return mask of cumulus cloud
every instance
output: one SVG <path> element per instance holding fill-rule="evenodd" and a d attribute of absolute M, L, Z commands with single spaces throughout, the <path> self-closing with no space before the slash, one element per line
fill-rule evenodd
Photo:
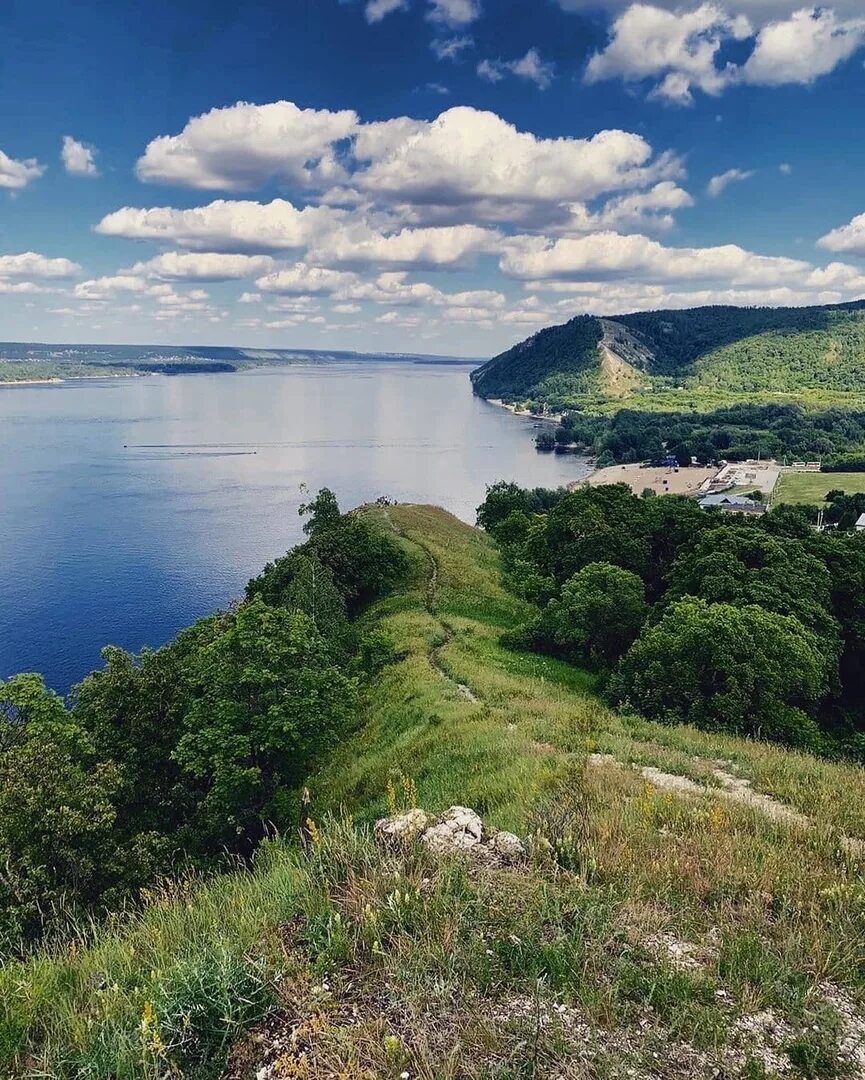
<path fill-rule="evenodd" d="M 54 279 L 71 277 L 80 272 L 81 268 L 78 264 L 66 258 L 55 258 L 29 251 L 17 254 L 0 255 L 0 278 L 25 278 Z"/>
<path fill-rule="evenodd" d="M 314 261 L 333 266 L 399 266 L 419 268 L 436 268 L 461 266 L 478 253 L 499 251 L 502 236 L 498 231 L 472 225 L 460 225 L 418 229 L 405 228 L 389 235 L 361 227 L 355 230 L 335 231 L 312 247 L 310 254 Z"/>
<path fill-rule="evenodd" d="M 607 47 L 590 58 L 585 77 L 589 83 L 617 77 L 627 82 L 654 81 L 648 97 L 679 105 L 692 104 L 694 88 L 715 97 L 729 86 L 740 84 L 764 85 L 807 84 L 835 69 L 865 44 L 865 18 L 844 19 L 835 10 L 803 7 L 799 2 L 792 12 L 779 5 L 763 5 L 755 4 L 707 2 L 690 11 L 669 9 L 665 3 L 632 3 L 614 18 Z M 755 42 L 744 64 L 720 63 L 719 54 L 726 42 L 751 40 Z M 775 10 L 779 18 L 769 19 L 770 9 Z"/>
<path fill-rule="evenodd" d="M 217 200 L 205 206 L 182 210 L 169 207 L 143 208 L 126 207 L 106 215 L 94 228 L 101 235 L 172 242 L 180 247 L 209 252 L 280 251 L 302 248 L 338 226 L 345 216 L 343 211 L 326 207 L 310 206 L 300 209 L 284 199 L 275 199 L 266 204 L 243 200 Z"/>
<path fill-rule="evenodd" d="M 198 189 L 238 191 L 250 190 L 272 179 L 296 182 L 307 186 L 338 181 L 344 174 L 334 145 L 353 133 L 359 119 L 353 110 L 330 111 L 300 108 L 292 102 L 280 101 L 263 105 L 241 102 L 226 108 L 217 108 L 190 120 L 178 135 L 158 137 L 150 142 L 136 165 L 136 173 L 142 181 L 180 184 Z"/>
<path fill-rule="evenodd" d="M 589 138 L 542 138 L 516 128 L 492 112 L 462 106 L 445 110 L 432 122 L 403 116 L 369 123 L 352 120 L 350 138 L 318 147 L 313 161 L 305 160 L 302 179 L 312 200 L 326 201 L 331 207 L 298 208 L 283 199 L 265 205 L 247 201 L 219 201 L 191 210 L 124 208 L 104 218 L 96 230 L 105 234 L 174 241 L 181 246 L 213 251 L 227 250 L 272 251 L 305 246 L 317 235 L 338 230 L 346 237 L 350 225 L 366 214 L 373 224 L 391 233 L 401 225 L 448 225 L 511 222 L 527 227 L 561 226 L 572 218 L 575 204 L 584 204 L 600 196 L 644 189 L 682 175 L 682 162 L 672 153 L 656 154 L 643 136 L 620 130 L 604 130 Z M 232 184 L 242 171 L 245 184 L 265 184 L 272 176 L 275 162 L 298 158 L 296 148 L 282 149 L 281 134 L 265 154 L 263 146 L 247 158 L 247 139 L 228 140 L 226 133 L 235 125 L 240 110 L 256 144 L 261 127 L 272 123 L 271 106 L 234 106 L 191 120 L 183 132 L 195 131 L 195 138 L 161 136 L 150 148 L 174 137 L 185 144 L 176 175 L 187 177 L 193 186 L 201 186 L 203 175 Z M 317 163 L 331 161 L 326 173 L 342 182 L 326 181 Z M 292 104 L 286 114 L 296 118 L 305 112 Z M 329 132 L 331 126 L 317 113 L 316 125 Z M 263 111 L 261 125 L 252 118 L 255 108 Z M 366 240 L 362 230 L 353 240 Z"/>
<path fill-rule="evenodd" d="M 100 175 L 95 163 L 96 149 L 85 144 L 68 135 L 64 135 L 63 137 L 60 157 L 66 172 L 72 175 L 95 178 Z"/>
<path fill-rule="evenodd" d="M 754 170 L 744 170 L 740 168 L 731 168 L 720 174 L 713 176 L 709 181 L 707 185 L 707 193 L 710 197 L 715 198 L 719 196 L 730 184 L 745 181 L 754 175 Z"/>
<path fill-rule="evenodd" d="M 586 226 L 592 229 L 608 230 L 632 229 L 636 228 L 669 229 L 674 225 L 673 211 L 694 206 L 694 199 L 690 194 L 672 181 L 661 181 L 648 190 L 620 196 L 608 201 L 598 213 L 586 215 Z"/>
<path fill-rule="evenodd" d="M 550 242 L 542 238 L 523 238 L 522 250 L 516 245 L 502 257 L 502 269 L 512 276 L 536 281 L 551 278 L 567 281 L 630 276 L 648 281 L 705 280 L 720 279 L 736 285 L 776 284 L 802 280 L 814 267 L 801 260 L 757 255 L 733 244 L 704 248 L 674 248 L 639 234 L 628 235 L 606 232 L 579 238 L 564 238 Z"/>
<path fill-rule="evenodd" d="M 858 256 L 865 256 L 865 212 L 856 216 L 847 224 L 834 229 L 819 239 L 818 244 L 823 248 L 836 253 L 846 253 Z"/>
<path fill-rule="evenodd" d="M 797 10 L 789 19 L 772 23 L 761 29 L 753 51 L 742 68 L 742 77 L 745 82 L 770 86 L 794 83 L 807 84 L 832 71 L 842 62 L 849 58 L 865 44 L 865 18 L 840 19 L 832 9 Z"/>
<path fill-rule="evenodd" d="M 537 48 L 530 48 L 522 58 L 513 61 L 491 60 L 482 60 L 477 67 L 477 72 L 480 77 L 492 82 L 497 82 L 504 78 L 509 73 L 535 83 L 540 89 L 547 89 L 553 81 L 555 68 L 554 64 L 542 60 Z"/>
<path fill-rule="evenodd" d="M 464 221 L 516 220 L 545 206 L 561 219 L 563 204 L 592 199 L 603 193 L 641 187 L 682 174 L 680 160 L 667 154 L 654 157 L 652 148 L 642 136 L 618 130 L 606 130 L 586 139 L 571 138 L 545 139 L 517 129 L 496 114 L 464 106 L 447 110 L 432 122 L 369 124 L 357 136 L 354 155 L 367 166 L 352 176 L 355 187 L 374 196 L 426 208 L 445 207 Z"/>
<path fill-rule="evenodd" d="M 590 59 L 586 72 L 586 80 L 591 83 L 619 76 L 627 81 L 638 81 L 663 76 L 652 92 L 655 96 L 680 105 L 692 102 L 692 86 L 712 95 L 720 94 L 728 80 L 728 74 L 716 66 L 716 58 L 724 38 L 742 40 L 750 35 L 752 26 L 744 16 L 731 17 L 715 3 L 704 3 L 691 12 L 669 12 L 652 4 L 637 3 L 631 6 L 614 21 L 607 47 Z"/>
<path fill-rule="evenodd" d="M 194 289 L 179 293 L 171 284 L 154 282 L 132 271 L 82 281 L 76 285 L 72 293 L 73 298 L 80 303 L 98 310 L 109 302 L 116 304 L 132 299 L 148 302 L 153 318 L 164 319 L 213 314 L 207 292 L 201 289 Z"/>
<path fill-rule="evenodd" d="M 13 190 L 20 190 L 27 186 L 31 181 L 40 177 L 45 172 L 45 167 L 34 158 L 19 160 L 13 159 L 0 149 L 0 189 Z"/>
<path fill-rule="evenodd" d="M 789 16 L 809 5 L 801 0 L 727 0 L 725 7 L 734 15 L 745 15 L 757 26 Z M 601 9 L 617 14 L 631 6 L 634 0 L 556 0 L 563 9 L 576 12 L 593 11 Z M 831 7 L 840 15 L 855 15 L 861 13 L 861 0 L 832 0 Z M 681 0 L 654 0 L 654 6 L 665 10 L 674 12 L 682 10 L 683 5 Z"/>
<path fill-rule="evenodd" d="M 242 254 L 175 252 L 167 252 L 149 260 L 137 263 L 131 269 L 129 274 L 169 282 L 221 282 L 241 279 L 263 273 L 272 268 L 274 261 L 270 256 L 253 256 Z"/>

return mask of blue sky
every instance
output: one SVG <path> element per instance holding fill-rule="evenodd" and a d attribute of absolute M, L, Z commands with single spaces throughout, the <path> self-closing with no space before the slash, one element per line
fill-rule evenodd
<path fill-rule="evenodd" d="M 13 1 L 0 15 L 0 337 L 14 340 L 236 344 L 486 355 L 571 315 L 717 302 L 791 304 L 840 301 L 865 296 L 865 66 L 865 13 L 859 0 L 811 9 L 794 0 L 654 0 L 283 0 L 276 2 L 161 0 L 144 5 Z"/>

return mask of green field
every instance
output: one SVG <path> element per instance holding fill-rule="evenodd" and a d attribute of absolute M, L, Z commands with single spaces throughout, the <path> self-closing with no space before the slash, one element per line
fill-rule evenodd
<path fill-rule="evenodd" d="M 824 503 L 827 492 L 839 489 L 849 495 L 865 493 L 865 472 L 838 472 L 834 473 L 796 472 L 781 474 L 773 496 L 773 503 L 812 504 Z"/>
<path fill-rule="evenodd" d="M 190 878 L 153 891 L 147 906 L 0 968 L 0 1076 L 60 1080 L 252 1080 L 256 1078 L 519 1078 L 558 1076 L 572 1080 L 619 1077 L 827 1078 L 852 1076 L 849 1054 L 865 1052 L 860 1016 L 864 995 L 862 841 L 865 836 L 865 771 L 771 745 L 646 721 L 610 710 L 593 694 L 594 679 L 568 664 L 503 648 L 500 633 L 525 617 L 526 606 L 501 587 L 496 551 L 487 537 L 435 508 L 407 506 L 369 511 L 403 546 L 414 568 L 404 587 L 369 611 L 363 621 L 393 645 L 393 659 L 370 686 L 354 732 L 310 784 L 317 823 L 313 853 L 305 860 L 288 840 L 267 843 L 253 867 L 202 884 Z M 380 813 L 414 802 L 436 812 L 454 803 L 475 808 L 488 823 L 535 837 L 533 858 L 522 868 L 486 869 L 376 845 L 366 825 Z M 767 813 L 763 804 L 723 796 L 730 782 L 774 796 L 788 816 Z"/>

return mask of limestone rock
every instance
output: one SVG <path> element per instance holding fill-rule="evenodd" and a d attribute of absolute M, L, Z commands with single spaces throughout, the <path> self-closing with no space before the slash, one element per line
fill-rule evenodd
<path fill-rule="evenodd" d="M 481 843 L 483 836 L 483 822 L 477 813 L 469 808 L 453 806 L 445 813 L 437 824 L 426 829 L 421 836 L 421 842 L 427 845 L 432 851 L 442 854 L 471 851 Z"/>
<path fill-rule="evenodd" d="M 488 848 L 497 855 L 508 861 L 515 861 L 525 856 L 526 850 L 522 841 L 515 834 L 505 831 L 497 831 L 487 843 Z"/>
<path fill-rule="evenodd" d="M 415 808 L 403 813 L 377 821 L 375 827 L 376 836 L 386 841 L 399 842 L 414 839 L 426 829 L 432 819 L 421 809 Z"/>
<path fill-rule="evenodd" d="M 513 833 L 486 828 L 480 816 L 472 808 L 454 806 L 436 818 L 417 808 L 377 821 L 375 828 L 376 837 L 381 841 L 393 845 L 422 844 L 434 854 L 444 856 L 458 854 L 466 855 L 490 867 L 518 864 L 526 859 L 526 849 L 522 841 Z"/>

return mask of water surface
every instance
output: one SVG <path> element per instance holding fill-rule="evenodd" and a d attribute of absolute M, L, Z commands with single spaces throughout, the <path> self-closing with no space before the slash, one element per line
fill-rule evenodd
<path fill-rule="evenodd" d="M 185 625 L 231 601 L 262 566 L 301 539 L 300 486 L 333 488 L 345 509 L 383 495 L 400 501 L 435 502 L 471 523 L 488 483 L 504 477 L 528 485 L 558 486 L 588 472 L 581 459 L 537 454 L 532 445 L 532 423 L 472 397 L 467 367 L 366 361 L 252 370 L 243 373 L 76 381 L 50 386 L 0 387 L 0 677 L 22 670 L 40 671 L 61 693 L 99 663 L 99 649 L 109 641 L 130 649 L 162 644 Z"/>

